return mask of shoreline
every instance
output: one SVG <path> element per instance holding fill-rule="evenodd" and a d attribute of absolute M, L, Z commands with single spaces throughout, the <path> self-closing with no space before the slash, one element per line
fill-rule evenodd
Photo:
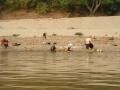
<path fill-rule="evenodd" d="M 11 51 L 50 51 L 51 44 L 54 43 L 54 42 L 58 44 L 56 44 L 57 50 L 63 49 L 63 46 L 65 49 L 70 41 L 73 45 L 73 46 L 72 50 L 75 51 L 83 51 L 87 50 L 85 48 L 85 38 L 87 37 L 71 36 L 47 36 L 47 39 L 45 40 L 41 37 L 0 37 L 0 41 L 3 38 L 5 38 L 9 40 L 10 44 L 11 45 L 5 50 Z M 120 51 L 120 38 L 103 37 L 94 37 L 93 36 L 92 41 L 94 45 L 94 49 L 100 49 L 104 51 Z M 18 43 L 22 45 L 19 46 L 13 46 L 14 43 Z M 2 47 L 0 47 L 0 48 L 0 52 L 1 50 L 3 51 L 6 49 L 2 49 Z M 50 44 L 48 44 L 49 42 Z"/>
<path fill-rule="evenodd" d="M 120 45 L 120 22 L 120 16 L 113 16 L 111 17 L 84 17 L 68 18 L 64 18 L 54 19 L 50 18 L 36 19 L 29 19 L 11 20 L 6 20 L 0 21 L 0 40 L 5 36 L 10 42 L 11 50 L 38 50 L 43 49 L 43 50 L 47 49 L 48 50 L 50 49 L 50 45 L 47 45 L 44 43 L 51 42 L 51 43 L 56 42 L 58 48 L 63 47 L 65 47 L 68 43 L 69 41 L 73 43 L 76 48 L 74 48 L 75 50 L 79 49 L 84 49 L 85 39 L 88 36 L 92 36 L 95 47 L 96 48 L 104 50 L 111 50 L 119 51 L 120 49 L 119 45 Z M 47 34 L 47 40 L 43 40 L 42 35 L 45 31 Z M 83 35 L 83 37 L 75 36 L 75 33 L 82 33 Z M 20 43 L 21 45 L 16 47 L 12 46 L 13 43 Z M 54 34 L 55 36 L 52 35 Z"/>

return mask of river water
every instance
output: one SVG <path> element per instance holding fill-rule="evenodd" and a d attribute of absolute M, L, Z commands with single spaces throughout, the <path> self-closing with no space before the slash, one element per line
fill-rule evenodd
<path fill-rule="evenodd" d="M 35 51 L 36 52 L 16 52 L 1 51 L 0 54 L 0 90 L 120 90 L 120 56 L 119 52 L 105 52 L 101 53 L 89 52 L 82 52 L 62 53 L 55 53 Z"/>

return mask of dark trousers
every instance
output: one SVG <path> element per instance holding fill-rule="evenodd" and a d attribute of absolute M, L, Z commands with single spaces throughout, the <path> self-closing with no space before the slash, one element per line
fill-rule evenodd
<path fill-rule="evenodd" d="M 8 46 L 8 44 L 4 44 L 4 47 L 7 48 Z"/>
<path fill-rule="evenodd" d="M 55 46 L 51 46 L 51 52 L 56 52 L 56 47 Z"/>
<path fill-rule="evenodd" d="M 71 51 L 71 47 L 69 47 L 68 46 L 67 51 Z"/>
<path fill-rule="evenodd" d="M 86 49 L 90 49 L 88 48 L 93 49 L 94 47 L 95 46 L 91 43 L 87 44 L 86 45 Z"/>

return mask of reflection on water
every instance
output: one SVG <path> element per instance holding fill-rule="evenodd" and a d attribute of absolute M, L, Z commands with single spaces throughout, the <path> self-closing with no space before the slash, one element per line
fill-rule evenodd
<path fill-rule="evenodd" d="M 3 51 L 5 52 L 0 52 L 0 90 L 120 90 L 120 60 L 119 62 L 120 57 L 119 52 L 105 53 L 82 52 L 64 53 L 60 53 L 40 52 L 11 52 Z"/>

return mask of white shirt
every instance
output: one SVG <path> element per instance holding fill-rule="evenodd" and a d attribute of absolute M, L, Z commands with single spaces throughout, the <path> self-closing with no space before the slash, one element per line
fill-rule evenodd
<path fill-rule="evenodd" d="M 86 44 L 88 44 L 92 41 L 91 38 L 86 38 Z"/>
<path fill-rule="evenodd" d="M 68 47 L 72 47 L 73 46 L 71 42 L 70 44 L 69 42 Z"/>

